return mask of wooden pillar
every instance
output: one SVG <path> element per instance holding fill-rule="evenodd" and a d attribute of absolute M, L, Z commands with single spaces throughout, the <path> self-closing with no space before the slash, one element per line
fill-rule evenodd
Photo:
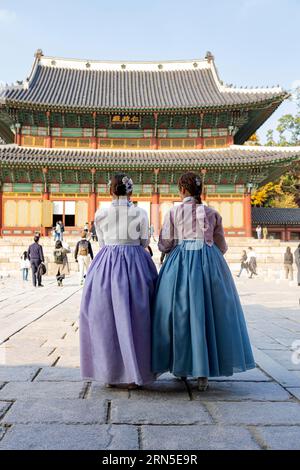
<path fill-rule="evenodd" d="M 152 137 L 150 140 L 151 144 L 150 142 L 150 148 L 153 149 L 158 149 L 158 138 L 156 137 Z"/>
<path fill-rule="evenodd" d="M 227 145 L 229 146 L 234 144 L 234 138 L 231 134 L 230 136 L 227 136 Z"/>
<path fill-rule="evenodd" d="M 251 193 L 246 193 L 244 196 L 244 220 L 245 236 L 248 237 L 252 237 L 252 225 L 251 206 Z"/>
<path fill-rule="evenodd" d="M 92 115 L 94 124 L 93 129 L 93 135 L 91 139 L 91 146 L 93 149 L 97 149 L 98 148 L 97 133 L 97 125 L 96 121 L 97 113 L 95 112 L 94 111 Z"/>
<path fill-rule="evenodd" d="M 91 177 L 92 181 L 91 186 L 91 191 L 89 195 L 88 214 L 89 220 L 88 222 L 94 221 L 95 211 L 96 213 L 97 207 L 97 195 L 95 189 L 95 176 L 96 170 L 93 168 L 91 171 Z"/>
<path fill-rule="evenodd" d="M 48 135 L 46 137 L 46 147 L 48 148 L 52 148 L 52 143 L 51 126 L 51 122 L 50 118 L 51 114 L 50 111 L 48 111 L 46 112 L 47 120 L 47 126 L 48 132 L 47 130 Z"/>
<path fill-rule="evenodd" d="M 196 148 L 198 149 L 202 149 L 203 147 L 203 138 L 201 137 L 197 137 L 196 140 Z"/>
<path fill-rule="evenodd" d="M 290 241 L 290 230 L 286 225 L 285 228 L 285 241 L 288 241 L 286 242 Z"/>
<path fill-rule="evenodd" d="M 94 221 L 94 218 L 96 210 L 96 202 L 97 196 L 95 192 L 91 192 L 89 196 L 89 205 L 88 209 L 89 219 L 89 223 L 92 221 Z"/>
<path fill-rule="evenodd" d="M 158 192 L 153 192 L 152 194 L 151 207 L 151 222 L 150 220 L 151 225 L 153 225 L 154 229 L 154 233 L 157 237 L 159 235 L 160 227 L 160 220 L 159 215 L 160 213 L 159 208 L 160 200 L 160 196 Z"/>
<path fill-rule="evenodd" d="M 44 182 L 43 194 L 42 195 L 42 200 L 45 201 L 50 199 L 50 196 L 48 190 L 48 183 L 47 178 L 48 168 L 43 168 L 42 170 Z M 47 234 L 47 229 L 42 224 L 41 227 L 41 234 L 42 236 L 46 236 Z M 41 210 L 44 210 L 44 206 L 43 209 Z M 43 221 L 42 222 L 43 224 Z"/>
<path fill-rule="evenodd" d="M 0 183 L 0 236 L 1 238 L 2 234 L 4 219 L 4 215 L 3 198 L 3 191 Z"/>

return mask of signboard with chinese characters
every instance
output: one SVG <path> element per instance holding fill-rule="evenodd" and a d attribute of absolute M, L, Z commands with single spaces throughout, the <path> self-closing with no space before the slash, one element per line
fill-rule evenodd
<path fill-rule="evenodd" d="M 120 127 L 121 125 L 122 127 L 139 126 L 140 124 L 140 116 L 136 115 L 127 115 L 119 114 L 115 114 L 111 116 L 111 125 Z"/>

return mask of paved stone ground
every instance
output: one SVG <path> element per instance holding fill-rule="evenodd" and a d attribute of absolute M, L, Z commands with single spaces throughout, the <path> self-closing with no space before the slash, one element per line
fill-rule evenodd
<path fill-rule="evenodd" d="M 300 449 L 300 364 L 292 363 L 292 343 L 300 338 L 300 313 L 299 304 L 300 288 L 285 281 L 278 283 L 265 282 L 260 279 L 250 280 L 246 277 L 238 280 L 237 285 L 244 307 L 258 367 L 254 370 L 228 378 L 211 379 L 209 391 L 198 393 L 195 381 L 190 381 L 190 394 L 182 382 L 166 374 L 150 387 L 137 391 L 107 389 L 99 383 L 81 382 L 79 372 L 78 315 L 81 292 L 76 277 L 70 277 L 63 288 L 56 287 L 54 280 L 45 278 L 45 288 L 34 289 L 28 284 L 8 279 L 0 281 L 0 449 L 158 449 Z"/>

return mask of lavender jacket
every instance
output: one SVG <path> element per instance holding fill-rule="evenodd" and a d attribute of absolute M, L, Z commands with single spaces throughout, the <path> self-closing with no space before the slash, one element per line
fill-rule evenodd
<path fill-rule="evenodd" d="M 161 252 L 168 253 L 179 243 L 183 240 L 191 240 L 198 239 L 203 240 L 208 246 L 212 246 L 214 242 L 224 255 L 228 248 L 225 240 L 224 231 L 222 223 L 222 218 L 218 212 L 212 208 L 196 202 L 193 197 L 186 197 L 178 206 L 174 207 L 166 214 L 160 234 L 158 246 Z"/>

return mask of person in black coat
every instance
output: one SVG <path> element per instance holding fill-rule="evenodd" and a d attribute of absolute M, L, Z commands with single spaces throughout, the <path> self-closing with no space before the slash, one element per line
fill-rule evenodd
<path fill-rule="evenodd" d="M 32 274 L 32 278 L 33 286 L 43 287 L 41 282 L 42 282 L 41 270 L 39 268 L 40 264 L 44 262 L 44 258 L 43 249 L 39 242 L 40 237 L 36 235 L 34 238 L 34 243 L 29 246 L 28 253 L 28 258 L 30 262 L 31 266 Z"/>

